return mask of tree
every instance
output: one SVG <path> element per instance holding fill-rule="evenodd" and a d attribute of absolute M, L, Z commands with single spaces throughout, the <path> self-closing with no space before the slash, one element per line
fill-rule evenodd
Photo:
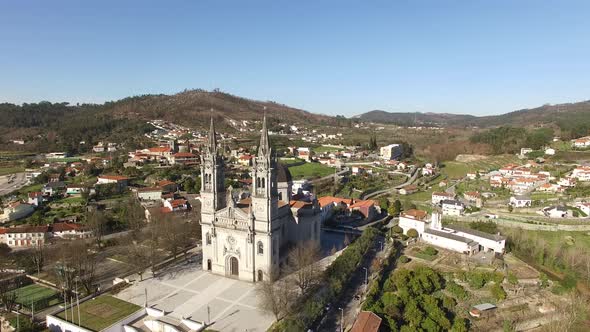
<path fill-rule="evenodd" d="M 36 267 L 36 271 L 38 275 L 39 275 L 42 270 L 45 260 L 45 249 L 43 244 L 39 241 L 38 241 L 36 246 L 33 249 L 30 256 L 33 263 Z"/>
<path fill-rule="evenodd" d="M 86 223 L 94 238 L 97 247 L 101 247 L 102 238 L 106 231 L 106 223 L 107 221 L 103 213 L 95 209 L 91 210 L 93 211 L 87 213 L 86 218 Z"/>
<path fill-rule="evenodd" d="M 300 289 L 301 294 L 305 294 L 307 290 L 320 281 L 321 275 L 321 270 L 318 263 L 321 256 L 321 252 L 319 244 L 317 241 L 309 241 L 299 244 L 289 253 L 288 260 L 288 270 L 293 273 L 295 285 Z"/>
<path fill-rule="evenodd" d="M 260 301 L 260 305 L 263 310 L 273 313 L 274 317 L 278 321 L 285 317 L 289 313 L 291 306 L 295 301 L 297 297 L 296 292 L 291 288 L 287 282 L 283 281 L 272 281 L 277 278 L 278 274 L 276 271 L 271 271 L 271 276 L 266 280 L 258 283 L 256 290 Z"/>
<path fill-rule="evenodd" d="M 16 293 L 10 286 L 10 282 L 7 280 L 3 280 L 0 284 L 0 301 L 4 307 L 4 308 L 7 312 L 11 312 L 13 309 L 16 303 Z"/>
<path fill-rule="evenodd" d="M 127 228 L 130 230 L 133 237 L 136 238 L 143 227 L 145 223 L 145 213 L 143 208 L 136 199 L 130 197 L 127 201 L 126 208 L 122 211 L 124 211 L 121 216 L 122 221 L 127 224 Z"/>
<path fill-rule="evenodd" d="M 138 245 L 134 245 L 130 247 L 129 254 L 130 262 L 137 268 L 137 272 L 140 278 L 140 281 L 143 281 L 143 275 L 148 267 L 150 267 L 151 263 L 150 252 L 144 248 Z"/>
<path fill-rule="evenodd" d="M 418 238 L 419 235 L 416 229 L 415 229 L 412 228 L 407 231 L 407 236 L 411 237 L 412 238 Z"/>

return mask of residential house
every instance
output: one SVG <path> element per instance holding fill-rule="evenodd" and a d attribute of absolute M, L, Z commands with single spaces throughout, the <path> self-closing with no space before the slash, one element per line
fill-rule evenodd
<path fill-rule="evenodd" d="M 351 171 L 353 175 L 362 175 L 367 173 L 367 171 L 365 167 L 361 166 L 353 166 Z"/>
<path fill-rule="evenodd" d="M 106 184 L 116 184 L 120 192 L 127 188 L 129 178 L 125 176 L 115 175 L 100 175 L 97 180 L 97 185 Z"/>
<path fill-rule="evenodd" d="M 460 202 L 456 200 L 443 200 L 441 203 L 442 209 L 442 213 L 443 215 L 452 216 L 459 216 L 463 214 L 465 208 L 463 204 L 463 203 Z"/>
<path fill-rule="evenodd" d="M 50 229 L 51 235 L 55 237 L 67 239 L 78 238 L 85 238 L 90 236 L 91 232 L 85 229 L 82 225 L 77 223 L 59 222 L 60 223 L 55 223 L 51 225 Z"/>
<path fill-rule="evenodd" d="M 358 200 L 353 203 L 349 208 L 351 212 L 357 211 L 362 214 L 365 220 L 373 220 L 377 216 L 381 214 L 381 210 L 380 206 L 378 202 L 374 200 Z"/>
<path fill-rule="evenodd" d="M 588 202 L 584 203 L 581 203 L 578 207 L 586 216 L 590 216 L 590 203 Z"/>
<path fill-rule="evenodd" d="M 478 208 L 481 208 L 483 205 L 482 197 L 480 193 L 476 191 L 468 191 L 470 192 L 465 192 L 463 195 L 464 199 L 468 201 L 469 203 L 474 205 Z"/>
<path fill-rule="evenodd" d="M 172 193 L 177 191 L 177 185 L 175 182 L 167 180 L 162 180 L 158 182 L 157 181 L 157 186 L 161 188 L 163 192 L 167 192 Z"/>
<path fill-rule="evenodd" d="M 555 155 L 556 152 L 555 149 L 551 148 L 547 148 L 544 153 L 546 154 L 544 155 Z"/>
<path fill-rule="evenodd" d="M 562 191 L 561 185 L 557 184 L 546 183 L 536 188 L 536 191 L 541 192 L 547 192 L 554 193 Z"/>
<path fill-rule="evenodd" d="M 455 198 L 455 194 L 454 193 L 440 192 L 433 192 L 432 195 L 431 199 L 431 203 L 434 205 L 438 205 L 444 200 L 451 200 Z"/>
<path fill-rule="evenodd" d="M 311 153 L 310 148 L 306 147 L 301 147 L 297 148 L 297 157 L 306 161 L 311 161 Z"/>
<path fill-rule="evenodd" d="M 577 181 L 575 178 L 571 177 L 563 177 L 558 181 L 558 185 L 559 185 L 563 187 L 575 187 L 577 182 Z"/>
<path fill-rule="evenodd" d="M 4 223 L 24 218 L 32 214 L 35 210 L 35 206 L 30 204 L 18 201 L 14 201 L 7 204 L 0 215 L 0 223 Z"/>
<path fill-rule="evenodd" d="M 86 189 L 84 186 L 72 184 L 69 184 L 67 185 L 66 194 L 71 195 L 79 195 L 83 193 Z"/>
<path fill-rule="evenodd" d="M 389 160 L 398 159 L 402 156 L 402 151 L 403 153 L 402 146 L 399 144 L 389 144 L 391 145 L 384 146 L 380 148 L 380 157 L 385 160 Z"/>
<path fill-rule="evenodd" d="M 418 187 L 415 185 L 407 185 L 399 190 L 399 193 L 402 195 L 408 195 L 414 193 L 418 191 Z"/>
<path fill-rule="evenodd" d="M 243 154 L 238 157 L 238 164 L 245 167 L 249 167 L 253 165 L 252 164 L 254 156 L 250 154 Z"/>
<path fill-rule="evenodd" d="M 175 212 L 188 210 L 189 206 L 188 201 L 185 199 L 174 199 L 172 200 L 164 200 L 163 203 L 163 207 L 162 211 L 165 212 Z"/>
<path fill-rule="evenodd" d="M 590 166 L 581 166 L 574 169 L 571 176 L 579 181 L 583 182 L 590 181 Z"/>
<path fill-rule="evenodd" d="M 160 187 L 148 187 L 144 188 L 138 188 L 136 191 L 137 198 L 141 201 L 157 201 L 161 200 L 162 196 L 162 188 Z"/>
<path fill-rule="evenodd" d="M 40 245 L 44 245 L 46 240 L 48 236 L 48 231 L 49 227 L 45 225 L 46 226 L 26 226 L 5 228 L 6 232 L 4 235 L 4 241 L 9 247 L 14 248 L 21 248 L 32 247 Z"/>
<path fill-rule="evenodd" d="M 573 147 L 578 148 L 589 148 L 590 146 L 590 136 L 585 136 L 587 137 L 583 137 L 573 140 L 572 143 Z"/>
<path fill-rule="evenodd" d="M 361 311 L 358 315 L 350 332 L 378 332 L 380 328 L 382 320 L 379 316 L 374 313 L 370 311 Z"/>
<path fill-rule="evenodd" d="M 43 186 L 42 191 L 44 196 L 49 197 L 56 197 L 63 196 L 63 195 L 66 191 L 67 185 L 63 182 L 59 181 L 61 182 L 50 182 Z"/>
<path fill-rule="evenodd" d="M 170 159 L 170 164 L 175 165 L 177 164 L 182 165 L 195 165 L 199 163 L 199 157 L 196 155 L 192 153 L 188 152 L 178 152 L 174 154 L 173 154 Z"/>
<path fill-rule="evenodd" d="M 28 199 L 27 203 L 36 207 L 38 207 L 42 205 L 44 200 L 42 192 L 29 192 L 28 195 Z"/>
<path fill-rule="evenodd" d="M 543 209 L 543 213 L 548 217 L 553 218 L 563 218 L 568 217 L 568 211 L 567 207 L 563 206 L 551 206 Z"/>
<path fill-rule="evenodd" d="M 531 207 L 532 203 L 532 199 L 528 196 L 522 195 L 515 195 L 510 198 L 509 204 L 516 208 L 518 208 Z"/>

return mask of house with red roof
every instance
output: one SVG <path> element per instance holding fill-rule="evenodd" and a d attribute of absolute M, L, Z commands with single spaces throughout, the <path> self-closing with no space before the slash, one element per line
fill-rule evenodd
<path fill-rule="evenodd" d="M 5 231 L 5 234 L 2 234 L 2 241 L 12 248 L 22 248 L 33 247 L 39 245 L 44 245 L 46 240 L 49 235 L 49 227 L 46 225 L 42 226 L 25 226 L 5 228 L 3 232 Z"/>
<path fill-rule="evenodd" d="M 175 164 L 186 165 L 194 165 L 199 164 L 199 157 L 196 155 L 192 153 L 188 152 L 177 152 L 179 153 L 174 153 L 170 158 L 170 164 L 175 165 Z"/>
<path fill-rule="evenodd" d="M 127 188 L 128 183 L 129 179 L 128 177 L 119 175 L 100 175 L 97 179 L 97 185 L 106 184 L 116 184 L 119 190 L 121 191 Z"/>
<path fill-rule="evenodd" d="M 368 311 L 361 311 L 358 315 L 356 320 L 350 332 L 378 332 L 380 328 L 382 320 L 379 316 L 372 312 Z"/>

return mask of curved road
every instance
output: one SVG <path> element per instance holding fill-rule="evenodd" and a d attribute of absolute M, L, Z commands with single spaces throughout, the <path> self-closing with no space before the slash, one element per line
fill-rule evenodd
<path fill-rule="evenodd" d="M 420 173 L 421 168 L 415 168 L 415 169 L 411 177 L 404 183 L 394 187 L 377 191 L 367 194 L 362 197 L 362 199 L 368 199 L 374 197 L 379 196 L 383 194 L 390 193 L 402 188 L 413 183 L 416 179 Z"/>

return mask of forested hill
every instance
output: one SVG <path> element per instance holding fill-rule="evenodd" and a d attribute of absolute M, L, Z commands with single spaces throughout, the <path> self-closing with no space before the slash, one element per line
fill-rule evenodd
<path fill-rule="evenodd" d="M 525 127 L 551 127 L 561 130 L 564 135 L 574 137 L 587 134 L 590 127 L 590 100 L 581 102 L 555 105 L 546 105 L 536 108 L 520 110 L 500 115 L 478 117 L 470 115 L 426 113 L 393 113 L 382 111 L 371 111 L 358 116 L 361 120 L 382 123 L 392 123 L 407 126 L 427 126 L 478 127 L 485 128 L 502 126 Z"/>
<path fill-rule="evenodd" d="M 252 100 L 217 91 L 209 92 L 202 90 L 189 90 L 173 95 L 145 95 L 126 98 L 121 100 L 98 105 L 91 104 L 73 105 L 66 103 L 54 103 L 46 102 L 18 105 L 5 103 L 0 105 L 0 145 L 7 146 L 10 139 L 23 139 L 30 143 L 25 148 L 39 151 L 58 150 L 76 151 L 79 147 L 79 142 L 84 141 L 91 144 L 104 140 L 137 144 L 143 134 L 153 129 L 146 123 L 148 120 L 161 119 L 198 129 L 207 129 L 211 115 L 216 119 L 218 128 L 231 130 L 231 120 L 249 120 L 260 121 L 264 113 L 272 120 L 290 124 L 336 125 L 348 120 L 341 117 L 332 117 L 315 114 L 273 102 Z"/>

